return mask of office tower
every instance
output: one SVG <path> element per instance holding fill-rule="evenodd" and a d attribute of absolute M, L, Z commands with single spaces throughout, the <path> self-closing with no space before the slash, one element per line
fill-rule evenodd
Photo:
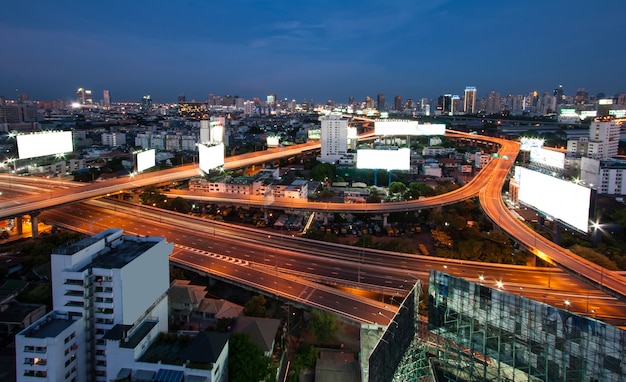
<path fill-rule="evenodd" d="M 401 111 L 403 110 L 402 97 L 401 95 L 396 95 L 394 98 L 394 110 L 397 111 Z"/>
<path fill-rule="evenodd" d="M 464 106 L 463 111 L 467 114 L 475 114 L 477 110 L 476 109 L 476 101 L 477 91 L 476 87 L 472 86 L 466 86 L 464 93 Z"/>
<path fill-rule="evenodd" d="M 405 108 L 408 109 L 412 109 L 414 105 L 413 106 L 413 102 L 412 98 L 408 98 L 406 102 L 406 104 Z"/>
<path fill-rule="evenodd" d="M 354 97 L 352 96 L 350 96 L 348 100 L 348 105 L 351 106 L 354 104 Z"/>
<path fill-rule="evenodd" d="M 586 89 L 584 88 L 579 88 L 576 93 L 574 100 L 575 104 L 583 104 L 588 103 L 589 99 L 588 93 Z"/>
<path fill-rule="evenodd" d="M 342 115 L 332 114 L 321 119 L 321 155 L 320 162 L 333 163 L 340 159 L 341 156 L 347 153 L 348 141 L 348 119 L 340 117 Z"/>
<path fill-rule="evenodd" d="M 365 100 L 365 108 L 372 109 L 374 108 L 374 103 L 373 99 L 369 96 L 367 96 Z"/>
<path fill-rule="evenodd" d="M 111 105 L 110 97 L 110 93 L 109 90 L 103 90 L 103 107 L 108 109 Z"/>
<path fill-rule="evenodd" d="M 186 97 L 184 93 L 180 93 L 182 94 L 179 94 L 177 99 L 178 101 L 178 103 L 184 103 L 186 101 Z"/>
<path fill-rule="evenodd" d="M 591 123 L 589 130 L 589 140 L 587 157 L 595 159 L 605 161 L 617 156 L 619 147 L 620 128 L 615 121 L 609 120 L 597 119 Z"/>
<path fill-rule="evenodd" d="M 76 102 L 82 105 L 85 105 L 86 103 L 85 89 L 83 88 L 79 88 L 77 89 L 76 98 Z"/>
<path fill-rule="evenodd" d="M 437 110 L 440 114 L 449 115 L 451 110 L 451 106 L 452 96 L 451 94 L 445 94 L 438 97 Z"/>
<path fill-rule="evenodd" d="M 144 111 L 150 111 L 152 108 L 152 103 L 151 96 L 149 95 L 144 95 L 142 98 L 141 106 L 140 109 Z"/>
<path fill-rule="evenodd" d="M 385 109 L 385 99 L 384 94 L 380 93 L 377 96 L 377 105 L 376 109 L 379 111 L 384 111 Z"/>
<path fill-rule="evenodd" d="M 563 87 L 563 85 L 559 85 L 559 87 L 555 88 L 553 94 L 556 100 L 556 105 L 564 104 L 565 102 L 565 97 Z"/>
<path fill-rule="evenodd" d="M 125 325 L 125 331 L 129 332 L 148 319 L 158 327 L 158 331 L 166 332 L 168 327 L 167 291 L 169 287 L 169 258 L 174 246 L 160 237 L 142 237 L 134 235 L 125 235 L 121 229 L 109 229 L 93 236 L 54 250 L 51 255 L 51 264 L 53 311 L 16 335 L 16 364 L 18 380 L 23 381 L 55 380 L 78 381 L 109 381 L 115 379 L 116 375 L 107 375 L 107 357 L 115 354 L 107 354 L 105 335 L 117 324 Z"/>
<path fill-rule="evenodd" d="M 277 103 L 277 98 L 276 94 L 268 94 L 266 98 L 267 107 L 272 109 L 276 109 Z"/>
<path fill-rule="evenodd" d="M 501 110 L 500 105 L 500 94 L 494 91 L 491 91 L 488 96 L 486 102 L 486 109 L 485 107 L 486 114 L 491 114 L 500 113 Z"/>

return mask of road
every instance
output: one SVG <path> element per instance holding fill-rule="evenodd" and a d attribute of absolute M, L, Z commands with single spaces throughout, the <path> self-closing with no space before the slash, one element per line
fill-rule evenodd
<path fill-rule="evenodd" d="M 429 269 L 433 268 L 493 287 L 500 285 L 506 291 L 563 308 L 566 300 L 570 302 L 569 308 L 574 312 L 596 317 L 617 326 L 626 325 L 626 304 L 557 269 L 479 263 L 388 252 L 313 241 L 276 233 L 226 224 L 141 206 L 99 201 L 66 206 L 42 213 L 42 220 L 47 223 L 66 224 L 85 231 L 96 232 L 109 227 L 119 227 L 130 233 L 162 236 L 175 243 L 175 252 L 171 260 L 207 271 L 217 277 L 264 290 L 270 294 L 274 294 L 306 304 L 311 297 L 310 306 L 326 306 L 347 317 L 356 317 L 363 322 L 371 321 L 377 312 L 391 311 L 417 279 L 422 280 L 422 285 L 427 286 Z M 355 292 L 362 296 L 385 295 L 385 301 L 375 301 L 369 298 L 355 296 Z M 334 285 L 342 290 L 327 289 L 319 284 Z M 318 286 L 325 294 L 318 298 Z M 364 305 L 357 309 L 355 300 Z M 328 294 L 335 295 L 340 292 L 339 297 L 330 298 Z"/>
<path fill-rule="evenodd" d="M 268 203 L 273 207 L 300 208 L 310 210 L 340 212 L 367 212 L 386 213 L 419 209 L 451 204 L 478 195 L 482 208 L 493 221 L 516 240 L 531 250 L 539 257 L 557 265 L 577 276 L 594 284 L 620 298 L 626 297 L 626 277 L 598 266 L 543 238 L 514 217 L 502 202 L 501 190 L 519 150 L 519 143 L 507 140 L 453 132 L 447 134 L 452 137 L 481 140 L 499 146 L 499 159 L 494 159 L 465 186 L 446 194 L 414 201 L 372 204 L 314 203 L 289 201 L 285 207 L 281 202 Z M 117 193 L 133 188 L 137 188 L 156 183 L 171 182 L 194 176 L 200 172 L 196 165 L 188 165 L 171 169 L 141 174 L 134 177 L 116 179 L 101 183 L 87 185 L 78 189 L 50 190 L 34 196 L 13 199 L 0 203 L 0 218 L 20 215 L 57 206 Z M 261 162 L 265 162 L 319 148 L 319 143 L 309 143 L 285 148 L 245 154 L 241 156 L 226 158 L 225 169 L 244 167 Z M 17 182 L 21 177 L 14 177 L 12 181 Z M 504 160 L 505 156 L 511 160 Z"/>

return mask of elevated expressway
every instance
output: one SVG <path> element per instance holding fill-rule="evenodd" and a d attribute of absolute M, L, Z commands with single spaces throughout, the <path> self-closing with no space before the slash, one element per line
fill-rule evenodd
<path fill-rule="evenodd" d="M 247 200 L 246 204 L 259 204 L 274 208 L 300 208 L 314 211 L 386 213 L 419 209 L 451 204 L 478 195 L 483 209 L 492 220 L 516 240 L 534 252 L 537 256 L 561 267 L 569 272 L 596 285 L 620 298 L 626 297 L 626 279 L 619 274 L 595 265 L 548 241 L 528 228 L 525 224 L 516 219 L 505 206 L 501 197 L 502 186 L 511 168 L 519 150 L 519 143 L 496 138 L 479 136 L 449 131 L 448 136 L 490 142 L 499 146 L 499 158 L 510 158 L 510 160 L 494 159 L 465 186 L 446 194 L 413 201 L 373 204 L 356 204 L 253 200 Z M 157 183 L 167 183 L 199 175 L 199 168 L 194 164 L 156 172 L 146 173 L 130 178 L 123 178 L 84 186 L 77 189 L 51 190 L 38 195 L 15 199 L 0 203 L 0 218 L 12 217 L 52 208 L 57 206 L 117 193 Z M 280 149 L 251 153 L 226 159 L 225 168 L 230 169 L 243 167 L 275 160 L 302 152 L 319 148 L 319 143 L 309 143 Z M 11 177 L 13 182 L 19 182 L 19 177 Z"/>

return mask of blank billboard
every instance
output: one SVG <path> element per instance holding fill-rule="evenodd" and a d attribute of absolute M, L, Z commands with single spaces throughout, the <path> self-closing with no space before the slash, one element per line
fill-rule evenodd
<path fill-rule="evenodd" d="M 530 161 L 536 163 L 540 165 L 547 166 L 560 169 L 564 169 L 565 165 L 565 153 L 551 150 L 535 147 L 530 149 Z"/>
<path fill-rule="evenodd" d="M 591 189 L 535 171 L 523 167 L 517 166 L 515 177 L 519 183 L 519 191 L 518 195 L 519 201 L 536 209 L 582 232 L 588 233 L 591 199 Z"/>
<path fill-rule="evenodd" d="M 208 146 L 204 144 L 199 144 L 199 166 L 201 170 L 205 172 L 209 172 L 214 169 L 220 167 L 224 165 L 224 145 L 225 144 L 221 143 L 213 146 Z"/>
<path fill-rule="evenodd" d="M 400 120 L 386 120 L 382 121 L 375 121 L 374 125 L 375 131 L 375 135 L 392 136 L 400 136 L 404 135 L 417 136 L 445 135 L 445 124 L 420 124 L 416 121 Z"/>
<path fill-rule="evenodd" d="M 141 172 L 145 170 L 155 166 L 155 157 L 156 153 L 154 149 L 144 151 L 135 153 L 135 172 Z"/>
<path fill-rule="evenodd" d="M 357 150 L 357 169 L 371 169 L 394 170 L 410 170 L 410 148 L 401 148 L 399 149 L 361 149 Z"/>
<path fill-rule="evenodd" d="M 58 131 L 56 132 L 35 133 L 31 134 L 16 135 L 19 159 L 32 158 L 73 152 L 72 131 Z"/>

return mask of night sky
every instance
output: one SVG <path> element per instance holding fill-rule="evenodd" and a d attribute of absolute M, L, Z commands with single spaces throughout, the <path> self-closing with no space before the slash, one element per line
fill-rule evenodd
<path fill-rule="evenodd" d="M 206 100 L 209 93 L 252 98 L 274 93 L 281 99 L 347 102 L 349 96 L 354 96 L 357 101 L 383 92 L 389 103 L 397 93 L 405 98 L 434 98 L 443 93 L 462 94 L 465 86 L 477 86 L 479 98 L 491 91 L 506 95 L 550 92 L 561 83 L 567 96 L 584 86 L 592 96 L 602 92 L 610 96 L 626 90 L 625 0 L 536 0 L 522 1 L 496 0 L 388 0 L 321 0 L 313 1 L 195 0 L 71 1 L 30 0 L 5 3 L 0 14 L 0 94 L 13 100 L 22 92 L 37 100 L 74 99 L 77 87 L 92 89 L 94 101 L 100 101 L 104 88 L 110 91 L 112 101 L 138 101 L 148 93 L 157 102 L 175 102 L 181 92 L 187 99 Z"/>

